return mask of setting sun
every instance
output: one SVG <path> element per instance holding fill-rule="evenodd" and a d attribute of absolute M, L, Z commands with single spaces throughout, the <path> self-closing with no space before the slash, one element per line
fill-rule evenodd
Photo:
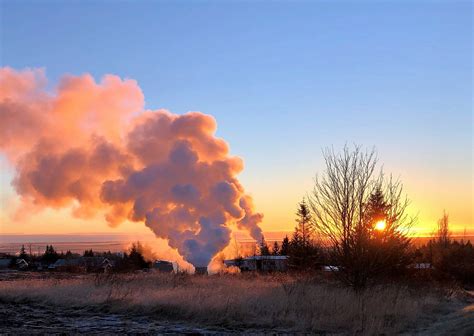
<path fill-rule="evenodd" d="M 376 230 L 383 231 L 385 229 L 386 225 L 386 221 L 385 220 L 381 220 L 379 221 L 375 224 L 375 228 Z"/>

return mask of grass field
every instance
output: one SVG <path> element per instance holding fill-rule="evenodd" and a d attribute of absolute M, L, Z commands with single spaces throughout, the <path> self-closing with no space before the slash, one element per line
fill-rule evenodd
<path fill-rule="evenodd" d="M 358 294 L 349 289 L 340 287 L 326 280 L 285 275 L 269 275 L 247 274 L 203 276 L 146 273 L 142 274 L 88 276 L 73 278 L 18 279 L 0 282 L 0 300 L 5 303 L 24 303 L 39 304 L 55 307 L 93 308 L 100 312 L 145 316 L 157 319 L 192 322 L 199 325 L 224 327 L 230 330 L 244 330 L 248 328 L 309 332 L 352 334 L 356 333 L 371 334 L 381 334 L 410 333 L 415 330 L 429 330 L 430 325 L 441 318 L 457 312 L 471 301 L 466 293 L 425 286 L 410 287 L 397 285 L 378 286 Z M 472 318 L 473 311 L 466 310 L 466 320 Z M 461 332 L 468 332 L 472 326 L 468 323 Z"/>

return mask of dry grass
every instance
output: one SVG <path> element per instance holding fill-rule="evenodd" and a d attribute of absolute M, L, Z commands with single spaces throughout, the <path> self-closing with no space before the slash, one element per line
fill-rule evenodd
<path fill-rule="evenodd" d="M 144 314 L 157 317 L 191 321 L 202 324 L 240 328 L 250 327 L 271 329 L 280 328 L 290 330 L 313 332 L 380 334 L 392 334 L 405 331 L 416 322 L 418 323 L 430 315 L 443 313 L 440 309 L 448 301 L 444 296 L 432 291 L 411 290 L 407 287 L 395 286 L 375 287 L 359 295 L 348 289 L 338 287 L 332 284 L 302 278 L 298 279 L 290 276 L 231 275 L 199 276 L 154 274 L 116 275 L 105 275 L 75 279 L 57 279 L 4 281 L 0 283 L 0 300 L 7 302 L 23 302 L 30 301 L 59 306 L 93 307 L 103 310 L 133 314 Z"/>

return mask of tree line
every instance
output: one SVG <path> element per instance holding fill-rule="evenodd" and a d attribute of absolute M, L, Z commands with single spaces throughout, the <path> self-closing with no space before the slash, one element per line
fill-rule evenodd
<path fill-rule="evenodd" d="M 46 245 L 44 252 L 40 255 L 34 255 L 28 252 L 24 245 L 21 246 L 18 256 L 10 256 L 12 260 L 10 267 L 15 267 L 17 261 L 22 259 L 29 263 L 29 268 L 40 265 L 47 267 L 53 264 L 60 259 L 70 260 L 73 259 L 80 259 L 84 260 L 97 258 L 98 259 L 108 259 L 114 262 L 114 271 L 121 272 L 125 272 L 146 269 L 152 267 L 152 262 L 145 259 L 144 254 L 144 249 L 140 242 L 135 242 L 122 254 L 113 253 L 109 251 L 105 252 L 98 252 L 91 249 L 84 251 L 82 255 L 78 253 L 74 253 L 69 250 L 65 253 L 56 251 L 53 245 Z"/>

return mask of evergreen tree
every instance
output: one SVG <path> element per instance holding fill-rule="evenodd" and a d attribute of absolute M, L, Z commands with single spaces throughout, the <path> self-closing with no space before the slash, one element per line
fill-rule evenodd
<path fill-rule="evenodd" d="M 42 261 L 46 262 L 47 263 L 54 263 L 58 258 L 59 257 L 57 252 L 55 250 L 52 245 L 47 245 L 46 248 L 45 252 L 42 257 Z"/>
<path fill-rule="evenodd" d="M 292 238 L 289 242 L 288 246 L 289 266 L 294 269 L 301 270 L 309 270 L 313 269 L 317 262 L 319 255 L 319 251 L 317 247 L 311 241 L 303 240 L 301 232 L 296 226 Z"/>
<path fill-rule="evenodd" d="M 19 257 L 21 259 L 29 260 L 28 259 L 28 255 L 27 253 L 24 245 L 23 244 L 20 250 Z"/>
<path fill-rule="evenodd" d="M 295 233 L 298 232 L 301 243 L 304 247 L 311 243 L 311 229 L 310 231 L 311 217 L 310 210 L 304 198 L 298 205 L 296 213 L 297 217 L 296 221 L 298 226 L 295 229 Z"/>
<path fill-rule="evenodd" d="M 262 236 L 259 248 L 259 254 L 263 256 L 267 256 L 270 255 L 270 251 L 266 242 L 263 235 Z"/>
<path fill-rule="evenodd" d="M 367 208 L 365 212 L 365 216 L 367 221 L 367 225 L 372 228 L 373 228 L 376 222 L 383 220 L 389 222 L 388 214 L 390 209 L 390 205 L 386 201 L 382 189 L 379 184 L 372 193 L 369 198 L 367 204 Z"/>
<path fill-rule="evenodd" d="M 286 257 L 289 253 L 290 246 L 290 242 L 288 236 L 285 236 L 285 237 L 282 242 L 280 251 L 280 255 L 285 255 Z"/>
<path fill-rule="evenodd" d="M 151 267 L 150 266 L 150 265 L 145 259 L 143 255 L 143 249 L 142 245 L 139 242 L 133 243 L 129 250 L 129 254 L 125 253 L 124 258 L 125 268 L 128 270 L 138 270 Z"/>
<path fill-rule="evenodd" d="M 273 246 L 272 253 L 274 255 L 279 255 L 280 253 L 280 248 L 277 241 L 275 241 Z"/>
<path fill-rule="evenodd" d="M 86 257 L 94 257 L 94 253 L 92 249 L 88 250 L 85 250 L 83 256 Z"/>
<path fill-rule="evenodd" d="M 380 184 L 378 184 L 370 195 L 367 202 L 364 217 L 365 219 L 360 226 L 356 228 L 356 239 L 351 244 L 357 252 L 352 258 L 352 264 L 359 268 L 359 275 L 363 274 L 364 279 L 361 278 L 361 282 L 367 281 L 369 278 L 389 276 L 400 276 L 411 261 L 413 255 L 408 251 L 410 240 L 401 232 L 394 229 L 393 225 L 398 215 L 386 198 Z M 384 222 L 383 226 L 377 227 L 377 222 Z M 370 264 L 371 270 L 366 266 Z"/>
<path fill-rule="evenodd" d="M 298 248 L 302 246 L 302 239 L 300 233 L 300 232 L 297 227 L 295 227 L 292 238 L 290 241 L 290 247 L 293 249 Z"/>
<path fill-rule="evenodd" d="M 296 221 L 297 225 L 295 227 L 291 241 L 289 241 L 289 250 L 288 248 L 289 263 L 290 267 L 299 270 L 309 270 L 314 269 L 318 261 L 319 255 L 319 249 L 313 244 L 310 224 L 311 226 L 311 217 L 310 210 L 304 198 L 300 203 L 298 203 L 296 214 L 297 216 Z"/>

